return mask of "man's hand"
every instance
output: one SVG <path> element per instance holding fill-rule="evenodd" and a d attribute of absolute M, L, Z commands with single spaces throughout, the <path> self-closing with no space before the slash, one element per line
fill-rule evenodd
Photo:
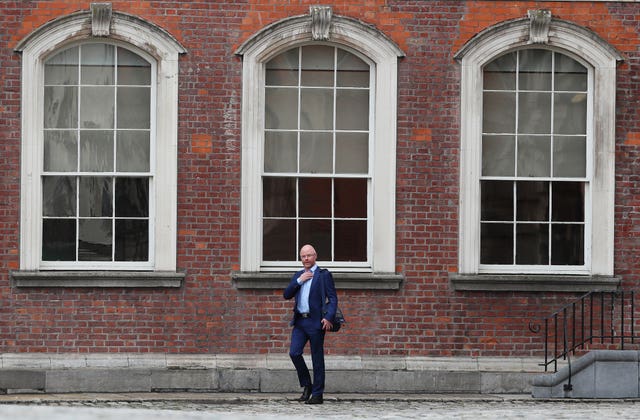
<path fill-rule="evenodd" d="M 299 280 L 303 283 L 313 278 L 313 272 L 311 271 L 305 271 L 299 278 Z"/>
<path fill-rule="evenodd" d="M 329 321 L 328 320 L 323 318 L 321 321 L 322 325 L 322 329 L 325 331 L 330 331 L 333 326 L 333 324 Z"/>

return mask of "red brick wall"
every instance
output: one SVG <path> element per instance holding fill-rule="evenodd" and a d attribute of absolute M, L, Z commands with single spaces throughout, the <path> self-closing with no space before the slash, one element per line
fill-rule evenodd
<path fill-rule="evenodd" d="M 280 290 L 258 291 L 235 290 L 229 272 L 239 269 L 241 59 L 233 55 L 237 46 L 265 26 L 284 17 L 306 14 L 314 1 L 113 1 L 113 10 L 141 17 L 169 31 L 189 52 L 180 59 L 179 122 L 178 267 L 188 273 L 183 287 L 177 290 L 12 288 L 8 272 L 19 267 L 20 56 L 12 51 L 18 41 L 51 19 L 89 8 L 90 1 L 0 1 L 0 352 L 162 352 L 185 353 L 286 353 L 291 302 L 283 301 Z M 572 294 L 498 292 L 454 292 L 449 289 L 448 273 L 457 271 L 460 70 L 452 55 L 474 35 L 497 22 L 524 17 L 529 9 L 549 8 L 555 17 L 566 19 L 593 30 L 627 57 L 618 70 L 616 149 L 616 270 L 627 288 L 636 288 L 640 279 L 639 200 L 640 177 L 636 170 L 640 161 L 639 84 L 640 4 L 587 2 L 344 0 L 331 2 L 334 14 L 356 18 L 373 25 L 393 39 L 407 54 L 399 63 L 397 175 L 397 270 L 407 278 L 399 291 L 339 291 L 341 305 L 349 321 L 348 328 L 328 338 L 327 349 L 332 354 L 439 356 L 527 356 L 540 354 L 541 340 L 526 329 L 529 318 L 548 314 L 576 295 Z"/>

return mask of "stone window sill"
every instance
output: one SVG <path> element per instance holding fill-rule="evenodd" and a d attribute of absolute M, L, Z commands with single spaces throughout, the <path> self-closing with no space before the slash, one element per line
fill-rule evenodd
<path fill-rule="evenodd" d="M 456 273 L 450 273 L 449 279 L 452 289 L 456 291 L 510 291 L 541 292 L 545 291 L 554 292 L 575 292 L 604 291 L 616 291 L 620 284 L 620 278 L 613 276 L 592 276 L 570 275 L 506 275 L 490 274 L 464 275 Z"/>
<path fill-rule="evenodd" d="M 337 289 L 379 290 L 398 290 L 404 279 L 403 274 L 387 273 L 354 273 L 332 272 Z M 234 285 L 238 289 L 284 289 L 288 284 L 292 276 L 292 272 L 234 272 L 231 274 Z"/>
<path fill-rule="evenodd" d="M 184 272 L 147 272 L 125 271 L 15 271 L 10 273 L 13 284 L 17 287 L 85 287 L 108 288 L 112 287 L 119 288 L 142 288 L 159 287 L 176 288 L 181 287 L 185 276 Z"/>

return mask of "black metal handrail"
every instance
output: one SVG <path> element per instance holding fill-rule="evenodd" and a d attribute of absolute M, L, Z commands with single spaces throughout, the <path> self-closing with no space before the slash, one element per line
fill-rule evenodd
<path fill-rule="evenodd" d="M 640 337 L 636 335 L 636 325 L 634 292 L 614 291 L 609 292 L 601 291 L 594 291 L 584 295 L 547 317 L 529 322 L 529 330 L 537 334 L 544 329 L 544 363 L 539 364 L 547 371 L 551 364 L 556 373 L 558 369 L 558 363 L 559 359 L 568 360 L 571 369 L 570 356 L 578 351 L 596 347 L 601 348 L 624 350 L 625 343 L 634 344 L 639 341 Z"/>

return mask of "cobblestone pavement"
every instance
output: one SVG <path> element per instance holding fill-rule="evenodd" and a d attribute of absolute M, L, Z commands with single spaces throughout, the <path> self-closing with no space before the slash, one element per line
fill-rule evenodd
<path fill-rule="evenodd" d="M 237 394 L 214 395 L 196 394 L 147 395 L 133 394 L 88 394 L 66 395 L 62 394 L 34 396 L 0 396 L 0 419 L 39 420 L 111 420 L 120 419 L 135 420 L 170 419 L 175 420 L 228 419 L 249 419 L 286 420 L 315 418 L 330 419 L 537 419 L 640 419 L 640 400 L 534 400 L 527 396 L 395 395 L 364 395 L 326 397 L 323 406 L 310 406 L 295 402 L 291 395 Z"/>

